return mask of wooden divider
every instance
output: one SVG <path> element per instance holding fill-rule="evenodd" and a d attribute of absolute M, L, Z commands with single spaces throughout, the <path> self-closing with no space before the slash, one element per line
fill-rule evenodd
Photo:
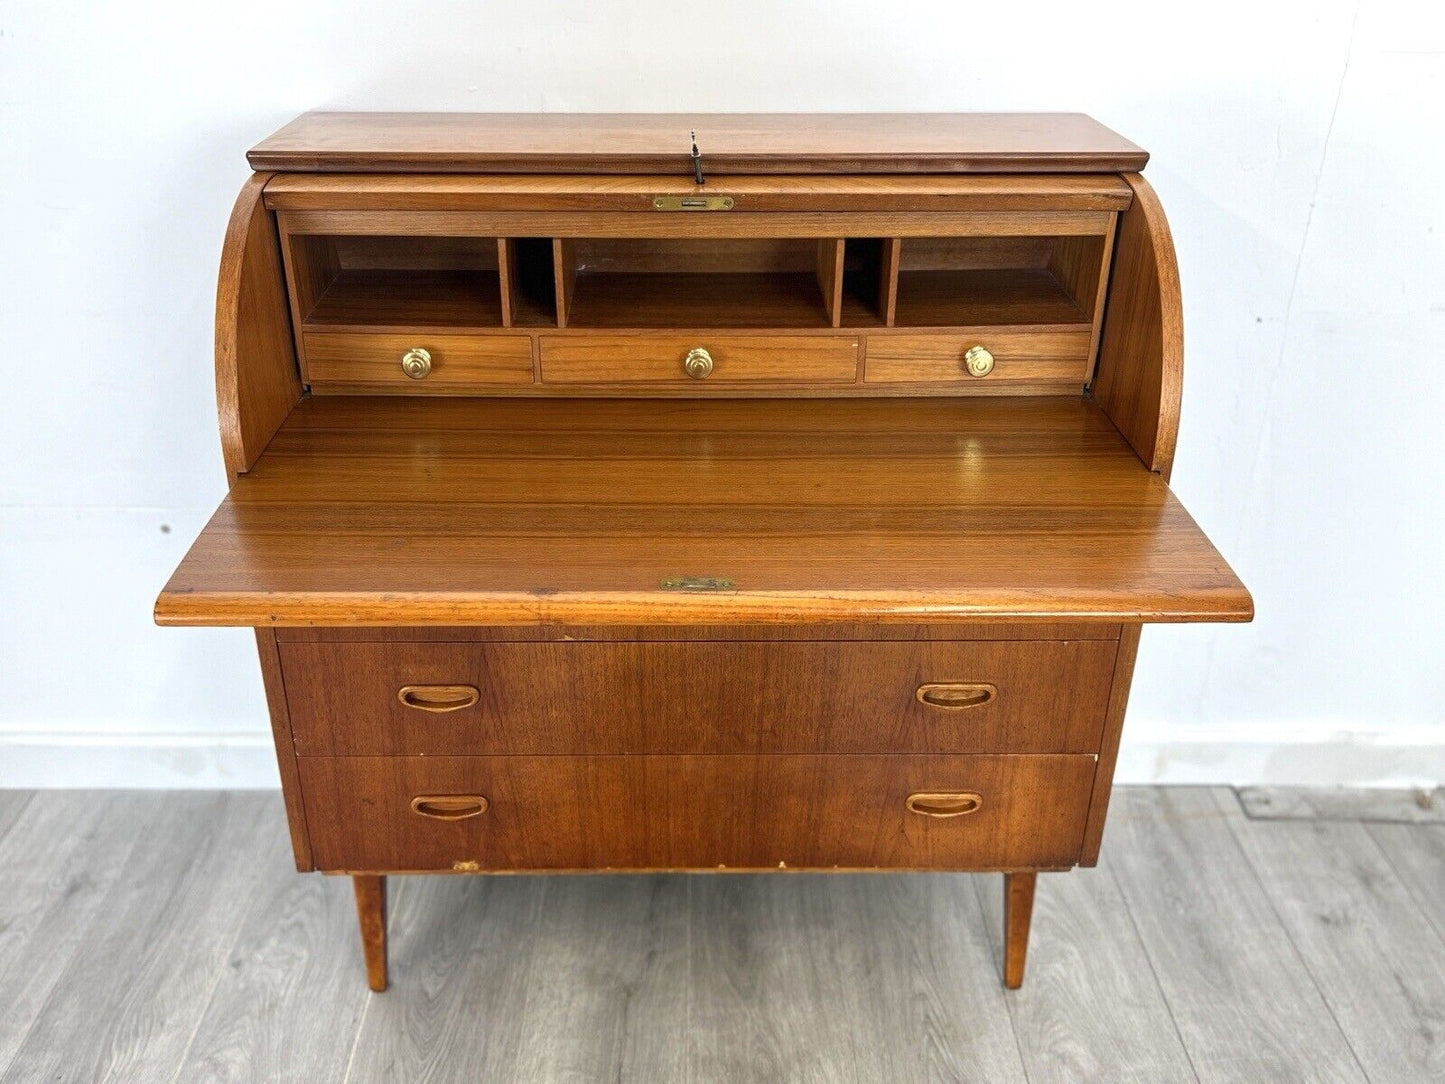
<path fill-rule="evenodd" d="M 827 239 L 818 241 L 817 280 L 831 327 L 840 327 L 842 322 L 842 309 L 845 243 L 844 239 Z"/>

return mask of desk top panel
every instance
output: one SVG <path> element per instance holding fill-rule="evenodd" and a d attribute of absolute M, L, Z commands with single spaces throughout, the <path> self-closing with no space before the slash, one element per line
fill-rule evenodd
<path fill-rule="evenodd" d="M 1090 403 L 1067 399 L 731 401 L 318 398 L 303 400 L 249 474 L 242 475 L 161 594 L 155 613 L 160 624 L 281 626 L 623 624 L 630 625 L 954 621 L 1248 621 L 1253 607 L 1247 591 L 1161 479 L 1144 468 L 1102 413 Z"/>
<path fill-rule="evenodd" d="M 247 155 L 253 170 L 314 172 L 649 173 L 692 175 L 691 134 L 695 131 L 705 176 L 730 174 L 1126 172 L 1143 169 L 1149 155 L 1142 149 L 1083 113 L 827 114 L 546 114 L 307 112 L 256 146 Z"/>

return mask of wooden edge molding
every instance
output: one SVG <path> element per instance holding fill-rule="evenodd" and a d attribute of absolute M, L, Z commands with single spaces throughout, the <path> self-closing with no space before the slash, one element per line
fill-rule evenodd
<path fill-rule="evenodd" d="M 470 643 L 513 642 L 602 642 L 633 641 L 649 642 L 730 641 L 899 641 L 1117 640 L 1122 626 L 1105 624 L 1013 624 L 991 621 L 983 623 L 887 625 L 823 623 L 801 626 L 711 625 L 675 626 L 626 626 L 545 625 L 525 626 L 360 626 L 356 627 L 314 626 L 275 627 L 274 632 L 279 643 L 375 642 L 447 642 Z"/>
<path fill-rule="evenodd" d="M 1086 819 L 1079 862 L 1081 866 L 1091 867 L 1097 864 L 1112 787 L 1113 779 L 1142 626 L 1129 624 L 1123 628 L 1120 636 L 1095 773 L 1094 785 Z"/>
<path fill-rule="evenodd" d="M 1138 174 L 1125 174 L 1124 179 L 1134 190 L 1134 202 L 1120 218 L 1107 306 L 1105 310 L 1093 397 L 1146 465 L 1168 480 L 1176 446 L 1182 388 L 1183 346 L 1182 298 L 1175 250 L 1164 211 L 1152 187 Z"/>
<path fill-rule="evenodd" d="M 611 876 L 630 873 L 715 875 L 724 877 L 735 874 L 775 874 L 779 876 L 807 875 L 816 873 L 893 875 L 926 872 L 932 873 L 1011 874 L 1064 873 L 1076 868 L 1071 865 L 1039 865 L 1025 870 L 1012 866 L 989 864 L 922 866 L 885 866 L 809 865 L 667 866 L 551 867 L 504 868 L 484 867 L 478 860 L 458 860 L 449 868 L 422 866 L 413 868 L 393 867 L 369 869 L 342 867 L 316 869 L 323 876 L 380 877 L 411 875 L 442 876 L 479 874 L 490 877 L 556 876 Z"/>
<path fill-rule="evenodd" d="M 790 114 L 367 112 L 315 111 L 302 114 L 255 146 L 246 154 L 252 168 L 331 172 L 462 172 L 626 174 L 658 171 L 691 177 L 690 134 L 694 134 L 707 175 L 762 173 L 792 175 L 846 173 L 884 174 L 1077 172 L 1110 173 L 1142 170 L 1150 157 L 1143 148 L 1081 113 L 794 113 Z"/>
<path fill-rule="evenodd" d="M 960 237 L 1061 237 L 1106 235 L 1116 212 L 1107 210 L 988 211 L 935 209 L 910 211 L 839 211 L 805 210 L 671 214 L 663 213 L 608 213 L 591 210 L 466 210 L 444 209 L 360 210 L 326 208 L 278 211 L 282 228 L 289 233 L 430 236 L 593 238 L 634 238 L 733 239 L 927 237 L 945 234 Z"/>
<path fill-rule="evenodd" d="M 233 591 L 166 588 L 156 601 L 155 620 L 161 626 L 343 626 L 596 625 L 779 624 L 828 622 L 909 623 L 936 621 L 994 620 L 1021 623 L 1245 622 L 1252 619 L 1252 602 L 1235 587 L 1228 584 L 1191 591 L 1187 598 L 1164 594 L 1110 599 L 1092 595 L 1061 595 L 1047 606 L 1029 591 L 946 604 L 926 592 L 870 592 L 866 591 L 721 593 L 560 591 L 543 597 L 530 592 L 391 591 Z"/>
<path fill-rule="evenodd" d="M 349 174 L 277 173 L 265 188 L 265 204 L 271 210 L 554 210 L 656 213 L 656 196 L 700 194 L 692 178 L 661 174 L 626 176 L 441 174 Z M 734 198 L 733 214 L 761 211 L 907 211 L 952 210 L 1002 211 L 1125 210 L 1133 200 L 1133 191 L 1119 174 L 1010 175 L 1006 174 L 925 175 L 735 176 L 714 179 L 709 187 Z"/>
<path fill-rule="evenodd" d="M 306 873 L 314 868 L 292 730 L 290 722 L 278 644 L 275 632 L 268 628 L 257 628 L 255 632 L 266 698 L 271 722 L 289 829 L 297 871 Z"/>
<path fill-rule="evenodd" d="M 225 236 L 218 278 L 215 336 L 216 396 L 224 460 L 230 481 L 250 469 L 302 394 L 274 216 L 264 207 L 263 193 L 270 174 L 255 174 L 245 182 L 235 203 Z"/>

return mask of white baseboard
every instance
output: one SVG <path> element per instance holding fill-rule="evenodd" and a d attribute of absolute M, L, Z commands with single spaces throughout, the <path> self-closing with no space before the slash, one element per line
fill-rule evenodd
<path fill-rule="evenodd" d="M 0 788 L 265 789 L 280 787 L 273 742 L 269 733 L 187 735 L 160 733 L 37 733 L 0 731 Z"/>
<path fill-rule="evenodd" d="M 1123 784 L 1431 788 L 1445 784 L 1445 744 L 1365 740 L 1311 741 L 1148 741 L 1122 744 L 1116 770 L 1116 782 Z"/>
<path fill-rule="evenodd" d="M 1325 741 L 1273 740 L 1167 740 L 1126 742 L 1121 750 L 1116 777 L 1118 783 L 1411 787 L 1433 787 L 1445 783 L 1445 746 L 1434 729 L 1403 736 L 1337 735 Z M 149 733 L 45 733 L 0 731 L 0 788 L 265 789 L 279 786 L 271 736 L 265 732 L 216 735 Z"/>

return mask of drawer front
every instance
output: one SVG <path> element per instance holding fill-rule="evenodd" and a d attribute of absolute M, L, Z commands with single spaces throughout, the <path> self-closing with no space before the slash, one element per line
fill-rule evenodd
<path fill-rule="evenodd" d="M 380 643 L 283 643 L 280 648 L 295 746 L 301 755 L 887 752 L 1095 752 L 1111 683 L 1115 641 L 1079 641 Z"/>
<path fill-rule="evenodd" d="M 1067 867 L 1077 860 L 1096 763 L 1093 756 L 653 756 L 300 758 L 300 772 L 313 854 L 318 869 L 335 871 L 794 868 L 991 869 Z"/>
<path fill-rule="evenodd" d="M 852 383 L 856 379 L 858 347 L 857 337 L 782 335 L 737 336 L 701 332 L 685 335 L 598 335 L 542 336 L 540 350 L 542 382 L 550 384 L 627 384 L 644 383 L 694 388 L 701 393 L 714 386 L 736 384 Z M 711 360 L 711 371 L 696 378 L 684 369 L 691 351 L 703 349 Z"/>
<path fill-rule="evenodd" d="M 532 383 L 531 341 L 527 336 L 446 334 L 384 334 L 329 332 L 308 332 L 303 335 L 308 381 L 314 385 L 359 385 L 421 394 L 464 390 L 477 385 L 507 385 Z M 402 369 L 402 357 L 416 348 L 425 350 L 430 360 L 430 371 L 421 379 L 411 378 Z"/>
<path fill-rule="evenodd" d="M 1090 330 L 1051 332 L 999 332 L 981 329 L 974 333 L 941 335 L 931 334 L 877 334 L 869 336 L 864 383 L 954 383 L 987 386 L 1015 384 L 1055 384 L 1081 385 L 1087 376 L 1091 337 Z M 992 371 L 981 377 L 972 376 L 965 366 L 965 355 L 974 346 L 983 346 L 994 358 Z"/>

